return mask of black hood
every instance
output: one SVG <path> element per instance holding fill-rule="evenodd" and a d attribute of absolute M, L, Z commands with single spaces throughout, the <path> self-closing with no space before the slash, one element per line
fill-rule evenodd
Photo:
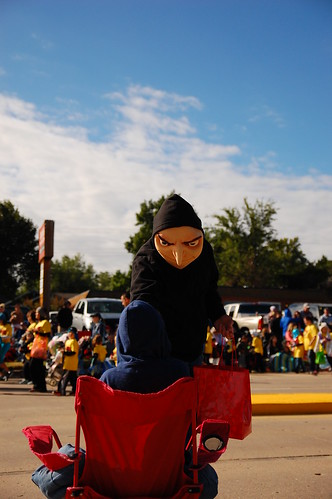
<path fill-rule="evenodd" d="M 154 218 L 153 225 L 153 236 L 160 231 L 167 228 L 187 226 L 201 230 L 203 233 L 201 221 L 191 205 L 179 195 L 175 194 L 165 200 Z"/>

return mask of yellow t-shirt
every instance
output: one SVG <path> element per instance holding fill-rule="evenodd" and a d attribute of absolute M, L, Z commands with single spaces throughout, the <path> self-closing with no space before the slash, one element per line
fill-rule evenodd
<path fill-rule="evenodd" d="M 9 343 L 12 336 L 12 328 L 10 324 L 8 323 L 0 326 L 0 334 L 2 338 L 3 343 Z"/>
<path fill-rule="evenodd" d="M 98 354 L 98 358 L 97 360 L 103 363 L 107 355 L 107 352 L 106 347 L 100 344 L 96 344 L 93 350 L 93 354 Z"/>
<path fill-rule="evenodd" d="M 45 319 L 40 321 L 36 324 L 34 329 L 37 330 L 37 334 L 39 331 L 40 333 L 49 334 L 51 333 L 51 325 L 49 321 Z"/>
<path fill-rule="evenodd" d="M 63 369 L 66 370 L 73 371 L 77 371 L 78 367 L 78 354 L 79 348 L 77 340 L 73 338 L 74 339 L 68 339 L 65 343 L 65 352 L 71 351 L 76 353 L 73 355 L 65 355 L 64 353 Z"/>
<path fill-rule="evenodd" d="M 304 348 L 306 351 L 311 350 L 314 348 L 317 334 L 318 330 L 316 326 L 317 325 L 312 324 L 306 326 L 303 333 L 304 343 Z"/>
<path fill-rule="evenodd" d="M 256 336 L 257 337 L 253 337 L 252 342 L 252 347 L 254 348 L 254 352 L 259 354 L 263 355 L 263 347 L 262 340 L 260 337 Z"/>
<path fill-rule="evenodd" d="M 209 329 L 207 333 L 206 340 L 204 349 L 204 353 L 207 354 L 212 354 L 213 350 L 213 334 L 212 334 Z"/>

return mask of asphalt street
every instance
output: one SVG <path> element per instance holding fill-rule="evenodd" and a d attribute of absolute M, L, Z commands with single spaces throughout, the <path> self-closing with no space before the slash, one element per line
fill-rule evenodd
<path fill-rule="evenodd" d="M 324 414 L 317 413 L 303 414 L 304 405 L 299 405 L 298 413 L 289 415 L 262 415 L 253 417 L 253 432 L 243 441 L 231 439 L 225 454 L 215 465 L 220 481 L 218 497 L 225 499 L 246 499 L 285 498 L 293 497 L 325 499 L 332 498 L 332 412 Z M 1 415 L 0 436 L 0 499 L 27 498 L 36 498 L 43 497 L 39 490 L 31 481 L 31 474 L 41 463 L 31 452 L 26 439 L 21 431 L 23 427 L 30 425 L 49 424 L 55 429 L 63 443 L 74 443 L 75 423 L 74 398 L 69 396 L 65 397 L 54 397 L 50 394 L 29 393 L 29 386 L 19 385 L 16 378 L 0 384 Z M 273 395 L 282 399 L 282 395 L 302 394 L 313 396 L 319 393 L 327 398 L 332 395 L 332 373 L 323 373 L 316 377 L 305 374 L 286 373 L 282 374 L 251 374 L 251 387 L 253 395 Z"/>

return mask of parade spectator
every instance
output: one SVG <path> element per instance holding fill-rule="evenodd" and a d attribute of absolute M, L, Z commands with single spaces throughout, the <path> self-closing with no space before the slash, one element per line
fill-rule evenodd
<path fill-rule="evenodd" d="M 330 332 L 328 324 L 324 322 L 322 322 L 319 327 L 319 331 L 317 335 L 315 350 L 317 356 L 317 352 L 322 351 L 326 357 L 327 360 L 330 366 L 329 370 L 331 370 L 332 366 L 332 341 Z"/>
<path fill-rule="evenodd" d="M 30 370 L 31 351 L 34 339 L 34 335 L 32 331 L 27 330 L 22 337 L 23 339 L 22 344 L 19 349 L 19 352 L 24 355 L 23 372 L 23 378 L 20 382 L 20 384 L 31 384 L 32 382 Z"/>
<path fill-rule="evenodd" d="M 73 318 L 71 307 L 71 302 L 68 300 L 66 300 L 63 305 L 60 309 L 57 316 L 58 330 L 59 333 L 62 333 L 68 331 L 72 324 Z"/>
<path fill-rule="evenodd" d="M 248 333 L 244 332 L 243 332 L 238 341 L 237 346 L 237 350 L 238 366 L 244 368 L 249 369 L 249 351 L 251 344 L 251 336 L 248 329 Z"/>
<path fill-rule="evenodd" d="M 31 350 L 30 369 L 30 373 L 33 384 L 33 388 L 31 388 L 30 392 L 47 392 L 45 377 L 46 376 L 45 363 L 47 357 L 48 347 L 48 343 L 51 333 L 51 325 L 47 318 L 47 313 L 44 308 L 38 307 L 36 310 L 36 323 L 34 329 L 35 336 Z"/>
<path fill-rule="evenodd" d="M 6 310 L 5 303 L 0 303 L 0 314 L 2 314 L 3 313 L 6 317 L 7 321 L 9 319 L 9 315 L 8 315 Z"/>
<path fill-rule="evenodd" d="M 328 326 L 331 333 L 332 330 L 332 314 L 330 313 L 330 309 L 327 307 L 325 307 L 323 311 L 323 313 L 319 318 L 318 323 L 319 327 L 322 323 L 326 323 Z"/>
<path fill-rule="evenodd" d="M 75 327 L 71 327 L 68 331 L 68 338 L 65 343 L 63 355 L 63 374 L 60 383 L 60 391 L 54 392 L 55 396 L 56 395 L 66 396 L 66 388 L 69 382 L 71 385 L 71 395 L 75 395 L 76 390 L 77 378 L 78 362 L 78 358 L 79 346 L 76 338 L 77 334 L 77 331 Z"/>
<path fill-rule="evenodd" d="M 304 357 L 304 341 L 302 331 L 297 328 L 294 328 L 292 332 L 293 338 L 293 347 L 294 369 L 295 373 L 299 373 L 300 371 L 305 372 Z"/>
<path fill-rule="evenodd" d="M 281 313 L 275 306 L 275 310 L 273 310 L 273 315 L 271 315 L 269 322 L 269 327 L 271 335 L 272 336 L 276 336 L 278 341 L 278 346 L 280 350 L 282 346 L 283 336 L 282 328 L 280 323 L 281 321 Z"/>
<path fill-rule="evenodd" d="M 120 298 L 121 300 L 121 302 L 124 308 L 129 305 L 130 301 L 130 291 L 126 290 L 128 291 L 126 291 L 122 293 Z"/>
<path fill-rule="evenodd" d="M 305 328 L 306 324 L 304 319 L 309 316 L 312 320 L 313 323 L 313 315 L 311 311 L 310 312 L 310 307 L 309 303 L 305 303 L 304 302 L 302 311 L 300 311 L 301 325 L 302 328 Z"/>
<path fill-rule="evenodd" d="M 209 326 L 208 325 L 207 332 L 206 341 L 205 341 L 203 357 L 203 361 L 205 364 L 209 364 L 210 362 L 210 358 L 212 357 L 213 351 L 213 344 L 214 338 Z"/>
<path fill-rule="evenodd" d="M 255 330 L 256 331 L 252 331 L 252 340 L 251 344 L 253 359 L 253 369 L 257 372 L 265 372 L 265 366 L 263 354 L 263 344 L 261 336 L 259 331 Z"/>
<path fill-rule="evenodd" d="M 91 330 L 91 334 L 92 338 L 98 334 L 102 337 L 103 344 L 107 342 L 107 339 L 105 323 L 103 322 L 101 314 L 98 312 L 94 312 L 96 313 L 91 314 L 92 321 Z"/>
<path fill-rule="evenodd" d="M 306 316 L 304 316 L 304 321 L 305 327 L 303 332 L 304 344 L 304 349 L 307 355 L 309 363 L 309 369 L 311 374 L 316 375 L 318 374 L 319 365 L 316 364 L 315 361 L 316 356 L 314 350 L 315 345 L 318 331 L 317 326 L 313 322 L 313 317 L 309 314 Z"/>
<path fill-rule="evenodd" d="M 24 321 L 24 315 L 21 309 L 20 303 L 16 303 L 14 306 L 14 310 L 11 312 L 9 322 L 11 323 L 13 336 L 15 339 L 19 340 L 21 336 L 21 328 L 20 324 Z"/>
<path fill-rule="evenodd" d="M 0 368 L 1 374 L 0 381 L 7 381 L 11 373 L 6 364 L 5 359 L 6 355 L 9 350 L 11 345 L 12 331 L 11 325 L 7 321 L 6 315 L 4 313 L 0 313 Z"/>
<path fill-rule="evenodd" d="M 294 343 L 293 335 L 294 325 L 294 323 L 292 322 L 290 322 L 287 327 L 285 334 L 285 344 L 291 349 Z"/>
<path fill-rule="evenodd" d="M 267 348 L 267 352 L 269 367 L 270 371 L 277 372 L 279 371 L 278 359 L 280 354 L 280 348 L 279 344 L 278 339 L 275 335 L 271 335 Z"/>
<path fill-rule="evenodd" d="M 106 368 L 104 363 L 107 355 L 107 351 L 106 347 L 102 343 L 102 338 L 100 334 L 98 334 L 93 337 L 92 342 L 92 350 L 91 371 L 91 375 L 98 379 L 105 370 Z"/>
<path fill-rule="evenodd" d="M 292 314 L 289 308 L 288 309 L 288 305 L 287 304 L 282 314 L 282 316 L 280 320 L 280 326 L 282 329 L 283 337 L 287 336 L 286 335 L 286 333 L 289 323 L 292 322 Z"/>

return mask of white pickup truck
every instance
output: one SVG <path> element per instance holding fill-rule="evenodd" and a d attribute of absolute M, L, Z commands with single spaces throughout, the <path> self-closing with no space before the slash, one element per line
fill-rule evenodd
<path fill-rule="evenodd" d="M 238 303 L 229 303 L 224 306 L 226 313 L 231 317 L 240 330 L 243 327 L 247 327 L 251 331 L 256 330 L 260 331 L 262 329 L 263 325 L 267 323 L 267 316 L 270 311 L 270 306 L 276 306 L 277 309 L 281 310 L 281 302 L 240 302 Z"/>

